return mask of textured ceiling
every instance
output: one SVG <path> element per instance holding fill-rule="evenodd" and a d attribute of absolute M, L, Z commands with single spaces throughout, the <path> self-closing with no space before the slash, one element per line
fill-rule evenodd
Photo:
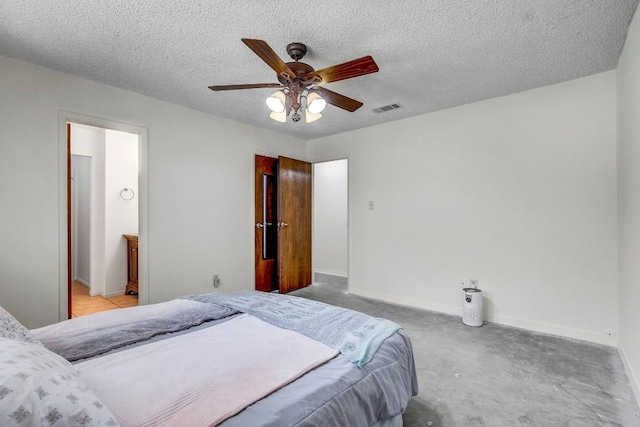
<path fill-rule="evenodd" d="M 277 1 L 113 0 L 109 1 L 33 0 L 1 0 L 0 5 L 0 54 L 5 55 L 191 108 L 307 140 L 573 79 L 615 68 L 638 0 L 419 0 L 403 1 L 373 0 Z M 209 91 L 208 85 L 276 82 L 275 73 L 241 42 L 242 37 L 264 39 L 285 62 L 290 61 L 284 48 L 293 41 L 307 44 L 309 51 L 303 61 L 318 69 L 371 54 L 381 69 L 378 73 L 329 84 L 325 87 L 365 103 L 354 114 L 328 105 L 321 120 L 313 123 L 279 123 L 269 119 L 265 99 L 274 89 L 260 89 L 220 92 Z M 372 110 L 395 102 L 403 108 L 379 114 Z"/>

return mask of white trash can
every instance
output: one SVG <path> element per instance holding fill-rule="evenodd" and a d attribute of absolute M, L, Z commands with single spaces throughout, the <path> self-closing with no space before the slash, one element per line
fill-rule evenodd
<path fill-rule="evenodd" d="M 480 289 L 474 288 L 463 288 L 462 300 L 463 308 L 463 322 L 465 325 L 477 327 L 483 325 L 483 315 L 482 292 Z"/>

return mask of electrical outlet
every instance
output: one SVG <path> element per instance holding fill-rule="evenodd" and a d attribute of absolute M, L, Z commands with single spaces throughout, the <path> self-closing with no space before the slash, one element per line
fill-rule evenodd
<path fill-rule="evenodd" d="M 368 205 L 369 210 L 374 210 L 374 201 L 370 201 L 369 200 Z"/>
<path fill-rule="evenodd" d="M 219 275 L 220 274 L 213 274 L 213 286 L 217 288 L 218 287 L 221 285 L 221 281 Z"/>
<path fill-rule="evenodd" d="M 472 287 L 477 288 L 478 286 L 478 281 L 479 283 L 478 279 L 472 279 L 474 278 L 470 279 L 469 284 L 470 282 L 470 287 Z"/>

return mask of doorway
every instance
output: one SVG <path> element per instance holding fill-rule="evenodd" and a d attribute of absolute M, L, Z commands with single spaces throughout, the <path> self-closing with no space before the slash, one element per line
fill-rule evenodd
<path fill-rule="evenodd" d="M 65 282 L 66 304 L 64 318 L 139 304 L 137 298 L 123 295 L 128 282 L 127 245 L 123 234 L 136 235 L 147 228 L 140 213 L 141 207 L 146 208 L 143 167 L 147 163 L 141 157 L 146 154 L 146 130 L 131 133 L 129 127 L 96 119 L 83 117 L 79 120 L 67 120 L 65 124 L 67 166 L 66 170 L 67 206 L 67 243 L 65 250 L 67 257 Z M 146 271 L 147 261 L 143 258 L 139 269 Z M 74 304 L 74 294 L 77 298 Z"/>
<path fill-rule="evenodd" d="M 90 287 L 91 281 L 91 212 L 92 156 L 73 154 L 71 156 L 71 170 L 72 240 L 72 274 L 73 280 L 86 287 Z"/>
<path fill-rule="evenodd" d="M 273 291 L 286 293 L 312 284 L 311 258 L 312 230 L 312 164 L 281 156 L 277 158 L 255 155 L 255 289 L 268 292 Z"/>
<path fill-rule="evenodd" d="M 332 276 L 332 279 L 345 282 L 348 276 L 348 159 L 342 159 L 325 162 L 315 163 L 313 167 L 313 258 L 314 273 Z"/>

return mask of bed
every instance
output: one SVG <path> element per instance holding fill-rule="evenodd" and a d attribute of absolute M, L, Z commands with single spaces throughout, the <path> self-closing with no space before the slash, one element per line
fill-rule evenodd
<path fill-rule="evenodd" d="M 395 323 L 326 304 L 292 296 L 258 292 L 241 292 L 229 294 L 211 294 L 187 297 L 163 303 L 104 312 L 28 331 L 5 311 L 0 312 L 0 425 L 36 425 L 177 426 L 218 425 L 226 427 L 247 426 L 401 426 L 403 413 L 409 401 L 418 391 L 411 341 Z"/>

